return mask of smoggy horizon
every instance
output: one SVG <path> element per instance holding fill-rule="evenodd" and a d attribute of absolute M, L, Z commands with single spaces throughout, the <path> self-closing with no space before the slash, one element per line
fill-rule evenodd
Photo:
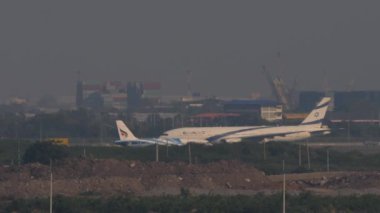
<path fill-rule="evenodd" d="M 380 30 L 378 26 L 380 15 L 377 10 L 380 6 L 379 2 L 361 2 L 353 1 L 321 1 L 315 2 L 275 1 L 270 2 L 194 1 L 189 2 L 167 1 L 142 2 L 66 1 L 62 2 L 14 1 L 0 3 L 0 24 L 2 31 L 0 38 L 0 69 L 3 76 L 0 80 L 0 100 L 11 96 L 32 97 L 40 97 L 47 94 L 56 95 L 75 95 L 75 86 L 77 79 L 77 72 L 81 71 L 81 79 L 85 81 L 161 81 L 163 95 L 183 95 L 187 94 L 186 71 L 192 70 L 192 90 L 205 95 L 249 97 L 252 92 L 258 92 L 267 97 L 270 93 L 270 88 L 262 72 L 263 64 L 274 75 L 280 75 L 291 86 L 296 79 L 298 90 L 379 90 L 378 79 L 380 75 L 379 44 Z"/>

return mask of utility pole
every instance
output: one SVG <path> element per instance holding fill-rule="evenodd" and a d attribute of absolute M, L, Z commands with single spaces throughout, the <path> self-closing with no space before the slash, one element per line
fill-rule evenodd
<path fill-rule="evenodd" d="M 350 130 L 351 126 L 350 122 L 351 124 L 350 120 L 348 120 L 347 125 L 347 141 L 350 142 L 351 141 L 351 137 Z"/>
<path fill-rule="evenodd" d="M 327 165 L 327 172 L 331 171 L 330 170 L 329 159 L 329 151 L 327 148 L 327 161 L 326 159 Z"/>
<path fill-rule="evenodd" d="M 183 115 L 184 114 L 180 114 L 181 123 L 181 127 L 183 127 L 184 126 Z"/>
<path fill-rule="evenodd" d="M 50 158 L 50 213 L 54 212 L 53 211 L 53 178 L 52 165 L 52 161 Z"/>
<path fill-rule="evenodd" d="M 162 121 L 163 129 L 166 130 L 166 118 L 163 118 Z"/>
<path fill-rule="evenodd" d="M 103 145 L 104 141 L 104 132 L 102 120 L 101 119 L 100 128 L 100 132 L 101 142 Z"/>
<path fill-rule="evenodd" d="M 16 122 L 16 131 L 17 147 L 17 163 L 19 167 L 20 165 L 20 160 L 21 162 L 20 153 L 20 139 L 19 135 L 18 126 Z"/>
<path fill-rule="evenodd" d="M 285 164 L 284 159 L 282 163 L 283 163 L 283 206 L 282 210 L 284 210 L 281 212 L 285 213 L 286 211 L 286 183 L 285 168 Z"/>
<path fill-rule="evenodd" d="M 263 159 L 266 160 L 266 143 L 264 140 L 263 145 Z"/>
<path fill-rule="evenodd" d="M 19 167 L 21 163 L 20 150 L 20 140 L 18 137 L 17 142 L 17 155 L 18 165 Z"/>
<path fill-rule="evenodd" d="M 83 145 L 83 157 L 86 158 L 86 148 L 84 144 Z"/>
<path fill-rule="evenodd" d="M 41 143 L 42 141 L 42 122 L 40 117 L 39 133 L 40 139 L 39 139 Z"/>
<path fill-rule="evenodd" d="M 156 144 L 156 162 L 159 162 L 159 149 L 157 141 Z"/>
<path fill-rule="evenodd" d="M 302 165 L 302 159 L 301 152 L 302 154 L 301 149 L 301 144 L 299 144 L 298 154 L 299 162 L 299 167 L 303 166 Z"/>
<path fill-rule="evenodd" d="M 188 143 L 188 150 L 189 162 L 190 166 L 192 164 L 191 151 L 191 143 Z"/>
<path fill-rule="evenodd" d="M 152 114 L 153 125 L 154 129 L 156 126 L 156 117 L 155 113 Z"/>
<path fill-rule="evenodd" d="M 306 141 L 307 154 L 308 164 L 308 169 L 310 170 L 311 169 L 310 160 L 310 153 L 308 139 Z"/>

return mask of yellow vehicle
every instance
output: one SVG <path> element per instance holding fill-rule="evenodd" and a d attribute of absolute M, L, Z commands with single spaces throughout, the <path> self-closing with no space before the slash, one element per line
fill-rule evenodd
<path fill-rule="evenodd" d="M 54 143 L 59 145 L 63 145 L 68 146 L 69 144 L 69 138 L 47 138 L 46 141 L 50 141 Z"/>

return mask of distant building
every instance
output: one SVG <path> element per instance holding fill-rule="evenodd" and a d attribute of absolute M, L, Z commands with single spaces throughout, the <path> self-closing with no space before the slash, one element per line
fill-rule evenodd
<path fill-rule="evenodd" d="M 360 119 L 365 120 L 378 119 L 380 115 L 380 91 L 363 90 L 361 91 L 333 91 L 329 96 L 333 98 L 332 107 L 331 105 L 330 111 L 334 111 L 328 116 L 331 118 L 337 120 L 349 120 L 353 119 L 360 120 Z M 304 91 L 299 93 L 299 107 L 300 111 L 305 112 L 310 111 L 315 105 L 326 93 L 319 91 Z"/>
<path fill-rule="evenodd" d="M 114 108 L 119 110 L 123 110 L 126 108 L 127 98 L 127 94 L 125 93 L 117 92 L 119 93 L 104 94 L 102 95 L 104 100 L 104 107 L 110 108 Z"/>
<path fill-rule="evenodd" d="M 239 118 L 240 116 L 240 114 L 236 113 L 199 113 L 201 114 L 197 114 L 191 117 L 191 123 L 194 125 L 198 126 L 202 126 L 225 125 L 230 118 Z"/>
<path fill-rule="evenodd" d="M 139 82 L 129 82 L 127 85 L 127 107 L 129 111 L 135 111 L 140 105 L 144 89 L 143 86 L 143 84 Z"/>
<path fill-rule="evenodd" d="M 325 95 L 325 93 L 320 91 L 301 91 L 299 94 L 299 102 L 298 107 L 300 111 L 304 112 L 308 112 L 312 110 L 315 106 Z"/>
<path fill-rule="evenodd" d="M 104 108 L 104 99 L 100 92 L 95 92 L 90 94 L 85 98 L 83 102 L 83 106 L 86 107 L 97 110 L 100 110 Z"/>
<path fill-rule="evenodd" d="M 16 97 L 12 97 L 8 99 L 7 104 L 10 105 L 26 105 L 28 104 L 28 100 L 24 98 Z"/>
<path fill-rule="evenodd" d="M 254 117 L 266 120 L 270 122 L 278 121 L 282 120 L 282 117 L 283 109 L 282 105 L 275 101 L 269 100 L 231 100 L 233 101 L 228 101 L 224 103 L 224 112 L 229 113 L 236 113 L 243 114 Z"/>
<path fill-rule="evenodd" d="M 159 82 L 144 82 L 142 83 L 143 93 L 143 98 L 149 98 L 156 99 L 160 98 L 162 94 L 160 93 L 161 91 L 161 83 Z"/>
<path fill-rule="evenodd" d="M 334 99 L 335 107 L 336 111 L 351 111 L 355 109 L 359 109 L 357 110 L 363 109 L 363 110 L 368 108 L 369 107 L 376 108 L 380 108 L 380 91 L 341 91 L 337 92 L 334 92 Z"/>
<path fill-rule="evenodd" d="M 122 110 L 130 109 L 132 111 L 140 107 L 141 104 L 151 103 L 151 101 L 142 102 L 142 100 L 153 100 L 157 101 L 160 97 L 161 84 L 158 82 L 132 82 L 124 83 L 120 81 L 107 81 L 103 82 L 91 81 L 78 81 L 76 91 L 76 104 L 77 108 L 86 107 L 96 109 L 106 108 Z"/>
<path fill-rule="evenodd" d="M 282 116 L 283 110 L 283 106 L 280 104 L 276 104 L 278 105 L 266 106 L 262 106 L 261 109 L 261 119 L 271 122 L 281 121 L 283 118 L 283 114 Z"/>

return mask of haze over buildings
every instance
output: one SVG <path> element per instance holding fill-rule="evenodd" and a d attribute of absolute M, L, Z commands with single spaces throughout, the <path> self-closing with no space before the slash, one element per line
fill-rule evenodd
<path fill-rule="evenodd" d="M 192 70 L 192 87 L 204 95 L 248 96 L 253 92 L 260 92 L 266 95 L 270 94 L 270 89 L 261 72 L 261 66 L 266 65 L 268 69 L 283 76 L 289 83 L 297 77 L 300 89 L 314 89 L 323 90 L 327 83 L 331 90 L 360 89 L 380 89 L 378 82 L 380 66 L 379 53 L 380 45 L 379 2 L 365 2 L 353 1 L 320 1 L 316 2 L 284 1 L 259 2 L 205 1 L 178 2 L 174 1 L 126 2 L 80 1 L 48 2 L 44 1 L 0 2 L 0 24 L 2 31 L 0 38 L 0 68 L 2 75 L 0 79 L 0 99 L 15 96 L 39 97 L 45 94 L 62 95 L 74 95 L 78 69 L 82 72 L 82 78 L 86 80 L 155 81 L 162 82 L 162 93 L 172 95 L 186 94 L 186 70 Z M 277 52 L 282 52 L 279 60 Z"/>

